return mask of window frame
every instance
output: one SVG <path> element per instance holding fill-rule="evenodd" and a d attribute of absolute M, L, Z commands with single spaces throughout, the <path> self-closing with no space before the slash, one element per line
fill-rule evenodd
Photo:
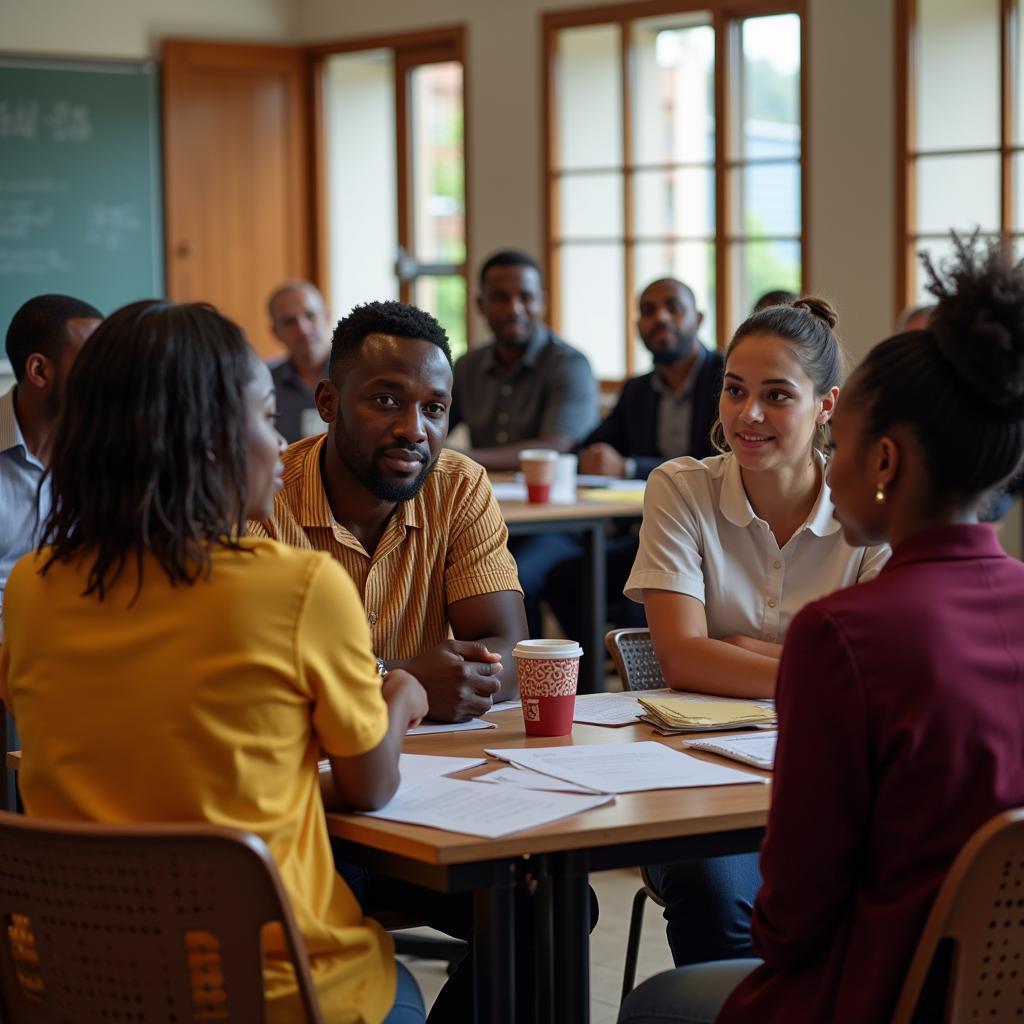
<path fill-rule="evenodd" d="M 465 29 L 462 24 L 421 31 L 330 41 L 309 47 L 314 147 L 314 215 L 319 226 L 328 224 L 328 190 L 326 150 L 323 127 L 325 107 L 323 88 L 325 61 L 333 55 L 371 50 L 392 50 L 394 65 L 397 242 L 396 265 L 400 302 L 411 303 L 414 282 L 419 278 L 462 276 L 466 291 L 464 326 L 467 345 L 471 337 L 472 295 L 469 268 L 473 265 L 470 247 L 471 231 L 469 109 Z M 456 61 L 462 66 L 463 156 L 463 182 L 465 254 L 463 261 L 447 263 L 417 262 L 415 256 L 413 192 L 411 97 L 411 72 L 418 66 Z M 317 267 L 320 280 L 330 280 L 330 239 L 325 229 L 317 232 Z M 402 263 L 410 268 L 412 273 L 401 272 Z"/>
<path fill-rule="evenodd" d="M 740 24 L 744 18 L 796 13 L 800 20 L 800 77 L 799 81 L 800 137 L 800 230 L 796 238 L 801 247 L 800 271 L 803 288 L 809 278 L 809 223 L 808 30 L 807 0 L 641 0 L 631 3 L 542 14 L 544 139 L 543 150 L 544 239 L 548 279 L 549 318 L 557 331 L 560 327 L 561 291 L 558 185 L 562 171 L 552 164 L 558 151 L 557 84 L 558 33 L 564 29 L 617 23 L 620 36 L 619 66 L 621 79 L 622 161 L 614 171 L 622 176 L 624 283 L 624 321 L 622 325 L 626 378 L 636 375 L 634 333 L 637 282 L 633 270 L 633 251 L 636 245 L 633 176 L 638 169 L 633 159 L 633 91 L 631 22 L 638 19 L 688 13 L 709 12 L 715 36 L 714 75 L 715 123 L 714 173 L 715 177 L 715 305 L 717 332 L 716 345 L 720 348 L 738 324 L 732 323 L 734 288 L 732 260 L 734 245 L 760 238 L 746 235 L 736 223 L 734 171 L 750 164 L 750 159 L 734 153 L 734 117 L 740 88 Z"/>
<path fill-rule="evenodd" d="M 999 167 L 999 238 L 1006 245 L 1024 241 L 1024 230 L 1013 231 L 1015 213 L 1013 171 L 1015 158 L 1024 161 L 1024 138 L 1014 141 L 1014 119 L 1016 115 L 1014 68 L 1019 56 L 1015 30 L 1017 17 L 1016 0 L 999 0 L 999 112 L 999 145 L 986 147 L 918 148 L 916 122 L 919 45 L 917 22 L 918 0 L 897 0 L 895 5 L 897 101 L 896 120 L 896 153 L 897 209 L 895 239 L 897 278 L 894 318 L 917 301 L 916 281 L 919 270 L 916 251 L 922 242 L 939 240 L 949 236 L 916 231 L 917 183 L 917 164 L 920 157 L 971 155 L 997 155 Z"/>

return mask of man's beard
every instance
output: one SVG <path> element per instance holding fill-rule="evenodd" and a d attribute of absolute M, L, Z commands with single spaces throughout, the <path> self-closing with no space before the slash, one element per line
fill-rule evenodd
<path fill-rule="evenodd" d="M 433 468 L 436 460 L 424 462 L 422 470 L 412 481 L 401 481 L 382 477 L 376 469 L 376 459 L 373 460 L 366 473 L 360 475 L 360 480 L 372 495 L 382 501 L 397 502 L 412 500 L 419 493 Z"/>
<path fill-rule="evenodd" d="M 675 345 L 670 348 L 659 349 L 652 351 L 652 359 L 655 366 L 671 366 L 692 355 L 696 348 L 697 340 L 696 331 L 687 334 L 675 333 Z"/>

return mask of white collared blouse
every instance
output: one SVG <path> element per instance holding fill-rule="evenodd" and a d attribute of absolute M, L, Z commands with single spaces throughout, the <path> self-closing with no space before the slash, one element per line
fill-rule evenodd
<path fill-rule="evenodd" d="M 667 461 L 652 473 L 646 487 L 639 551 L 623 593 L 632 600 L 642 604 L 644 590 L 655 589 L 689 595 L 704 603 L 709 638 L 719 638 L 737 634 L 781 644 L 790 620 L 807 602 L 876 575 L 891 553 L 888 546 L 854 548 L 844 540 L 840 526 L 832 515 L 832 503 L 824 471 L 819 494 L 807 519 L 781 549 L 766 522 L 755 515 L 743 486 L 739 464 L 731 454 L 699 460 L 688 457 Z"/>

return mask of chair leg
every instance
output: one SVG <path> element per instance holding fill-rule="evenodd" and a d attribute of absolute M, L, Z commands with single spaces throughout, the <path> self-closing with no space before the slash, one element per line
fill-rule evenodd
<path fill-rule="evenodd" d="M 633 899 L 627 942 L 626 958 L 625 963 L 621 996 L 621 1001 L 634 989 L 644 912 L 647 898 L 646 888 L 640 888 L 636 893 Z"/>

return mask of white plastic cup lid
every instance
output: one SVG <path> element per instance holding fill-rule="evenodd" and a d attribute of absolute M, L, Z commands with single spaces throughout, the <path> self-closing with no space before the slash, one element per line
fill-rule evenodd
<path fill-rule="evenodd" d="M 559 457 L 559 453 L 551 449 L 529 449 L 525 450 L 521 450 L 519 454 L 520 461 L 557 461 Z"/>
<path fill-rule="evenodd" d="M 545 659 L 578 658 L 584 653 L 578 642 L 570 640 L 552 639 L 532 639 L 520 641 L 514 649 L 513 656 L 530 659 Z"/>

